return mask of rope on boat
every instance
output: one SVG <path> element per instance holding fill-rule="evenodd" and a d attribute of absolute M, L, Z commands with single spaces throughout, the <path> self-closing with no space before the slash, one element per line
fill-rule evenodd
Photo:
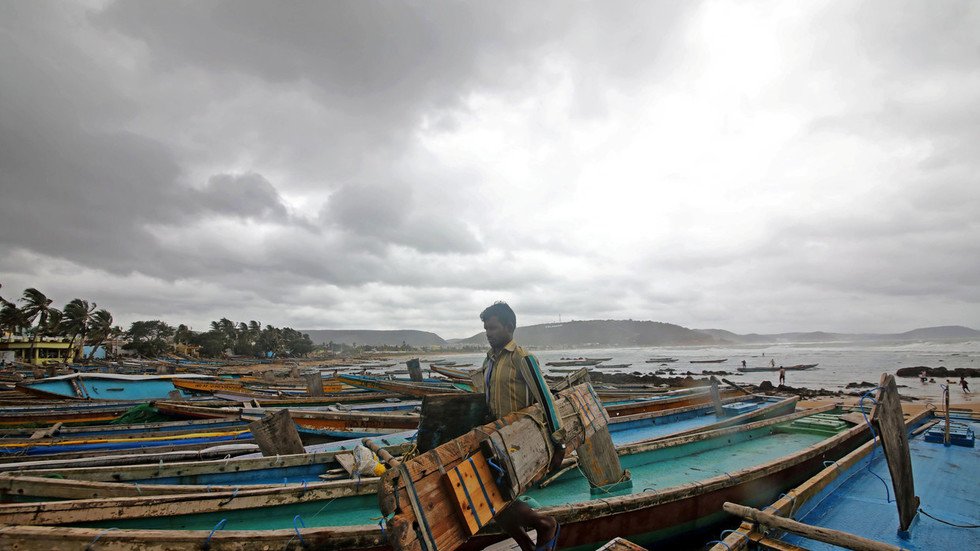
<path fill-rule="evenodd" d="M 114 527 L 111 527 L 100 532 L 90 543 L 85 546 L 85 551 L 91 551 L 102 536 L 111 531 L 119 529 Z"/>
<path fill-rule="evenodd" d="M 823 466 L 826 468 L 830 466 L 830 465 L 834 465 L 838 470 L 840 466 L 837 461 L 835 461 L 827 460 L 823 461 Z"/>
<path fill-rule="evenodd" d="M 872 393 L 882 389 L 880 385 L 862 395 L 859 401 L 859 405 L 863 417 L 867 425 L 873 436 L 873 442 L 872 449 L 866 467 L 867 471 L 880 480 L 885 488 L 886 494 L 886 503 L 892 503 L 888 484 L 881 476 L 874 472 L 871 468 L 877 449 L 878 436 L 864 410 L 863 401 L 867 398 L 876 405 L 878 404 L 877 400 L 870 396 Z"/>
<path fill-rule="evenodd" d="M 302 548 L 306 549 L 306 544 L 303 538 L 298 525 L 297 526 L 297 522 L 304 528 L 306 527 L 304 522 L 298 513 L 293 520 L 294 526 L 294 530 Z"/>
<path fill-rule="evenodd" d="M 726 538 L 726 534 L 736 534 L 749 541 L 748 536 L 744 533 L 740 531 L 729 529 L 722 531 L 720 535 L 718 540 L 709 541 L 709 542 L 705 544 L 705 547 L 712 546 L 716 544 L 722 545 L 727 549 L 731 550 L 731 547 L 724 541 Z"/>
<path fill-rule="evenodd" d="M 941 523 L 954 527 L 959 528 L 964 528 L 971 529 L 980 528 L 980 525 L 960 525 L 947 521 L 943 520 L 932 515 L 928 513 L 920 506 L 917 510 L 922 513 L 926 516 Z"/>
<path fill-rule="evenodd" d="M 387 542 L 387 533 L 386 529 L 387 521 L 394 517 L 394 511 L 386 516 L 377 517 L 379 518 L 378 524 L 381 530 L 381 542 Z"/>
<path fill-rule="evenodd" d="M 215 532 L 222 529 L 227 521 L 227 518 L 222 518 L 211 530 L 203 545 L 203 549 L 206 551 L 210 548 L 210 542 Z"/>
<path fill-rule="evenodd" d="M 236 486 L 233 491 L 231 497 L 224 501 L 218 503 L 219 508 L 220 507 L 226 505 L 232 502 L 237 496 L 238 490 L 239 492 L 239 487 Z"/>

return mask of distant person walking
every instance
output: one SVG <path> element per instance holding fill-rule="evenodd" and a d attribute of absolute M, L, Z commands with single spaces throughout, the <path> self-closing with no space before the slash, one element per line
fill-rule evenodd
<path fill-rule="evenodd" d="M 742 367 L 745 368 L 746 368 L 747 364 L 746 365 L 746 360 L 743 359 L 741 362 Z"/>
<path fill-rule="evenodd" d="M 775 363 L 774 359 L 771 359 L 770 362 L 770 366 L 773 368 L 775 368 Z"/>
<path fill-rule="evenodd" d="M 966 376 L 961 375 L 960 377 L 960 381 L 959 381 L 961 388 L 964 393 L 970 393 L 970 388 L 969 390 L 968 382 L 965 377 Z"/>
<path fill-rule="evenodd" d="M 780 365 L 779 374 L 779 386 L 783 386 L 785 382 L 785 378 L 786 372 L 785 367 L 781 366 Z"/>

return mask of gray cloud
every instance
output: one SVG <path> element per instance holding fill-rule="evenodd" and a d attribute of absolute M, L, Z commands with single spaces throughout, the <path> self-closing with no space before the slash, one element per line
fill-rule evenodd
<path fill-rule="evenodd" d="M 66 301 L 80 295 L 110 308 L 122 322 L 156 316 L 199 324 L 221 316 L 308 327 L 416 327 L 464 337 L 480 329 L 474 313 L 496 298 L 510 300 L 527 323 L 563 318 L 645 318 L 746 331 L 801 329 L 801 318 L 829 330 L 897 330 L 934 323 L 979 324 L 977 155 L 980 123 L 980 12 L 974 2 L 830 4 L 798 16 L 770 3 L 729 6 L 711 3 L 396 3 L 122 2 L 98 8 L 27 1 L 0 4 L 0 272 L 7 289 L 37 285 Z M 759 37 L 770 39 L 754 62 L 729 73 L 711 63 L 717 49 L 737 49 Z M 727 152 L 757 139 L 769 153 L 747 169 Z M 779 65 L 755 90 L 749 85 L 755 68 Z M 691 143 L 690 162 L 676 161 L 675 143 Z M 617 166 L 644 155 L 651 160 L 623 175 Z M 617 236 L 604 231 L 631 217 L 641 218 Z M 684 120 L 672 120 L 688 100 L 701 102 Z M 582 200 L 595 187 L 610 203 Z M 716 76 L 726 89 L 702 91 Z M 648 143 L 630 141 L 664 129 Z M 710 44 L 730 32 L 731 45 Z M 622 188 L 622 178 L 645 184 Z"/>

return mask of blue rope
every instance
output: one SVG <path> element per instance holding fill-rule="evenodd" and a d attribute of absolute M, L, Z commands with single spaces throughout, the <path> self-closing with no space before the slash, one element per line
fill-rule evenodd
<path fill-rule="evenodd" d="M 301 534 L 299 526 L 298 527 L 297 522 L 305 529 L 305 523 L 298 513 L 293 519 L 295 532 L 299 540 L 301 547 L 305 548 L 306 545 Z"/>
<path fill-rule="evenodd" d="M 88 551 L 94 548 L 94 546 L 102 536 L 111 531 L 119 529 L 117 528 L 113 527 L 102 531 L 85 547 L 85 550 Z"/>
<path fill-rule="evenodd" d="M 865 468 L 869 471 L 868 472 L 880 480 L 885 488 L 886 496 L 886 503 L 892 503 L 888 483 L 880 476 L 871 469 L 877 448 L 878 436 L 873 426 L 868 418 L 863 405 L 865 398 L 869 398 L 876 406 L 878 402 L 873 398 L 870 397 L 871 393 L 881 389 L 880 386 L 870 390 L 861 396 L 859 403 L 862 415 L 867 425 L 873 436 L 873 445 L 872 450 Z"/>
<path fill-rule="evenodd" d="M 487 461 L 488 465 L 499 473 L 496 475 L 495 480 L 498 486 L 503 484 L 503 478 L 506 472 L 495 462 L 493 458 L 488 458 Z"/>
<path fill-rule="evenodd" d="M 731 551 L 731 547 L 723 541 L 719 540 L 713 540 L 706 543 L 705 546 L 712 546 L 716 544 L 723 545 L 727 550 Z"/>
<path fill-rule="evenodd" d="M 214 534 L 218 530 L 223 529 L 224 526 L 227 520 L 226 518 L 222 518 L 214 527 L 209 534 L 205 541 L 204 545 L 204 549 L 209 549 L 211 540 Z"/>
<path fill-rule="evenodd" d="M 748 536 L 745 534 L 736 530 L 729 529 L 727 530 L 723 530 L 720 535 L 723 541 L 725 539 L 726 533 L 733 534 L 737 534 L 744 538 L 748 541 Z"/>

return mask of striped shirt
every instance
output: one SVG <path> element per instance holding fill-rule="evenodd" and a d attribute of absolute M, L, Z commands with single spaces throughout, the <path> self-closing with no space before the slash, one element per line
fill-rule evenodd
<path fill-rule="evenodd" d="M 493 416 L 498 419 L 510 413 L 528 407 L 536 401 L 529 387 L 529 383 L 525 381 L 520 372 L 520 366 L 530 354 L 512 340 L 495 356 L 493 350 L 489 351 L 483 365 L 483 372 L 484 390 L 489 408 Z"/>

